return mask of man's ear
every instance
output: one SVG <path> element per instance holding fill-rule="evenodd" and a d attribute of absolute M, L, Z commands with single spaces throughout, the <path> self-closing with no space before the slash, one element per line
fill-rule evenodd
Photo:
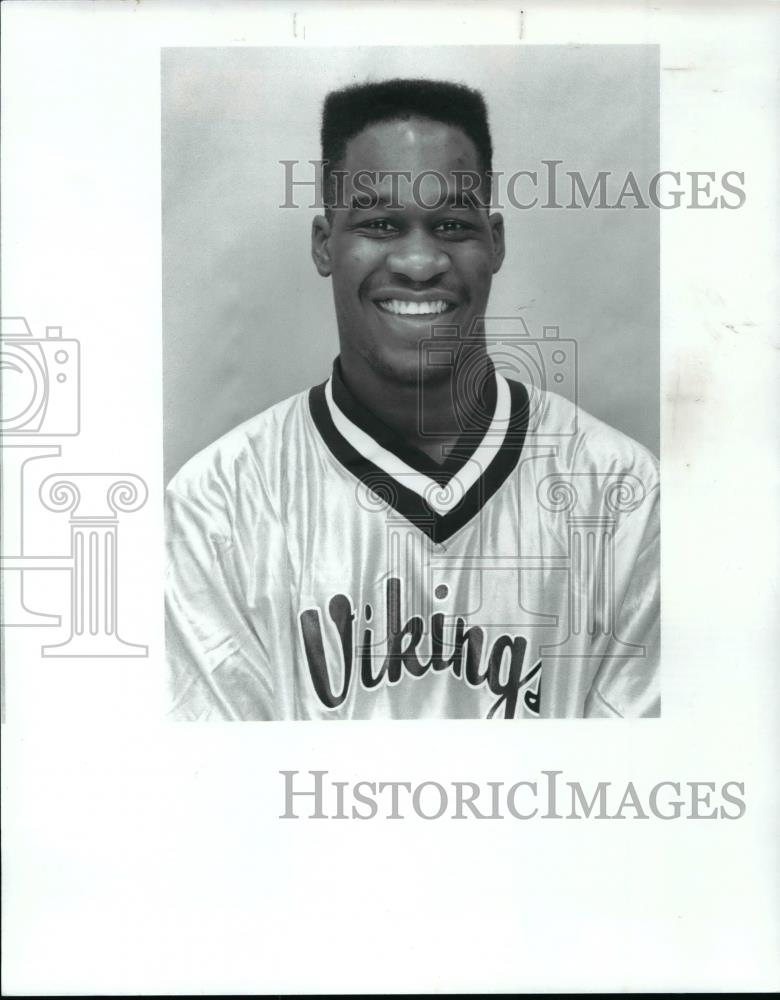
<path fill-rule="evenodd" d="M 311 247 L 312 258 L 319 274 L 324 277 L 330 276 L 332 268 L 328 241 L 331 234 L 331 224 L 325 215 L 319 215 L 314 218 L 312 226 Z"/>
<path fill-rule="evenodd" d="M 490 215 L 488 220 L 491 231 L 493 250 L 493 274 L 497 273 L 500 269 L 504 261 L 505 253 L 504 221 L 502 215 L 496 212 Z"/>

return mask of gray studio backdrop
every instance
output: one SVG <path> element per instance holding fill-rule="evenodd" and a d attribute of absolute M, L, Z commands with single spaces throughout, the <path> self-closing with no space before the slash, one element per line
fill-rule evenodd
<path fill-rule="evenodd" d="M 326 91 L 356 81 L 402 76 L 450 79 L 478 87 L 486 95 L 494 141 L 494 169 L 511 174 L 521 169 L 544 171 L 541 160 L 561 159 L 560 171 L 580 171 L 589 189 L 601 169 L 621 178 L 632 170 L 643 189 L 659 168 L 658 49 L 654 46 L 451 47 L 165 49 L 162 55 L 162 191 L 165 481 L 195 452 L 247 417 L 327 377 L 338 346 L 330 283 L 316 275 L 309 253 L 312 208 L 284 209 L 283 158 L 304 164 L 319 158 L 319 113 Z M 495 316 L 524 318 L 533 336 L 552 325 L 578 344 L 578 401 L 584 408 L 659 453 L 659 213 L 655 208 L 637 209 L 629 198 L 623 210 L 504 208 L 508 250 L 504 267 L 494 280 L 489 311 Z M 516 189 L 523 202 L 532 199 L 527 180 Z M 549 387 L 572 396 L 570 382 Z M 569 202 L 568 183 L 560 202 Z"/>

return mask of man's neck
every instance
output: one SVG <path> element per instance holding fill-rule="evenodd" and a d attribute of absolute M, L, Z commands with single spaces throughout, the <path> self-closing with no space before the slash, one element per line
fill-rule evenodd
<path fill-rule="evenodd" d="M 468 351 L 461 346 L 457 362 L 444 376 L 407 383 L 393 381 L 377 373 L 359 356 L 341 354 L 339 359 L 342 378 L 348 391 L 357 402 L 394 431 L 408 444 L 418 449 L 440 464 L 444 461 L 465 430 L 484 431 L 493 411 L 495 403 L 495 382 L 492 365 L 481 343 Z M 477 394 L 481 378 L 460 378 L 467 372 L 482 373 L 483 392 Z"/>

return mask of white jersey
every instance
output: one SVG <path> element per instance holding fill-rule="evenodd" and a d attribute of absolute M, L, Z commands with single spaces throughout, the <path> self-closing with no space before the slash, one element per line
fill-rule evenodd
<path fill-rule="evenodd" d="M 168 560 L 166 595 L 168 657 L 174 717 L 192 720 L 622 717 L 659 715 L 659 546 L 657 461 L 645 448 L 554 394 L 496 376 L 495 411 L 477 441 L 465 435 L 442 465 L 409 446 L 350 397 L 336 365 L 329 381 L 274 406 L 233 430 L 188 461 L 166 491 Z"/>

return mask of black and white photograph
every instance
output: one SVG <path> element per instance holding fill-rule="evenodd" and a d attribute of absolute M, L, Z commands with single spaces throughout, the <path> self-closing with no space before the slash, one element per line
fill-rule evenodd
<path fill-rule="evenodd" d="M 167 487 L 167 635 L 173 717 L 195 720 L 656 717 L 660 714 L 659 223 L 677 180 L 659 176 L 659 50 L 651 45 L 521 50 L 491 47 L 302 51 L 167 50 L 162 55 L 163 228 L 166 455 L 172 464 L 227 426 L 177 470 Z"/>
<path fill-rule="evenodd" d="M 375 0 L 6 0 L 0 5 L 2 284 L 0 327 L 0 691 L 3 996 L 295 996 L 772 993 L 780 987 L 777 605 L 780 540 L 777 4 L 771 0 Z"/>

